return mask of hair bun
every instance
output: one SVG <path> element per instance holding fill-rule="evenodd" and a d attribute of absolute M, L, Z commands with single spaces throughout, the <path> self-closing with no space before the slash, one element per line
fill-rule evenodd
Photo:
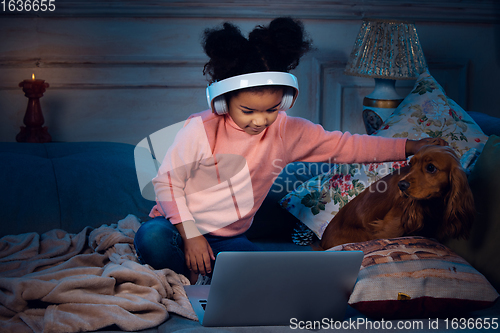
<path fill-rule="evenodd" d="M 230 23 L 225 22 L 221 28 L 208 29 L 204 30 L 203 47 L 205 52 L 210 58 L 209 62 L 205 65 L 203 73 L 210 76 L 212 81 L 219 81 L 237 75 L 265 71 L 278 71 L 287 72 L 297 66 L 301 57 L 310 49 L 311 42 L 305 39 L 305 32 L 301 22 L 287 17 L 275 18 L 267 27 L 257 26 L 249 35 L 248 39 L 243 36 L 238 28 Z"/>
<path fill-rule="evenodd" d="M 205 53 L 209 56 L 210 60 L 205 66 L 204 74 L 209 73 L 212 77 L 212 81 L 221 80 L 233 75 L 226 76 L 225 72 L 230 72 L 232 69 L 242 65 L 247 59 L 246 59 L 248 52 L 248 41 L 237 27 L 230 23 L 224 23 L 222 28 L 206 29 L 204 35 L 203 45 Z"/>
<path fill-rule="evenodd" d="M 273 20 L 268 27 L 258 27 L 250 33 L 249 40 L 258 47 L 262 55 L 266 60 L 270 67 L 274 67 L 274 70 L 288 71 L 296 67 L 299 63 L 300 58 L 310 49 L 311 42 L 305 39 L 305 35 L 304 28 L 301 22 L 288 17 L 281 17 Z"/>

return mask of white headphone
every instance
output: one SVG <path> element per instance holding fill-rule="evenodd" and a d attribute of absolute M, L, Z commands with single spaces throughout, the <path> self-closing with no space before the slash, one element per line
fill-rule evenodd
<path fill-rule="evenodd" d="M 212 110 L 219 115 L 222 115 L 228 112 L 227 104 L 224 95 L 228 92 L 251 87 L 273 85 L 279 85 L 288 87 L 284 89 L 282 101 L 279 108 L 280 111 L 286 111 L 292 107 L 298 95 L 299 90 L 297 78 L 292 74 L 284 72 L 259 72 L 255 73 L 252 73 L 240 75 L 228 78 L 218 82 L 215 82 L 209 85 L 206 90 L 207 102 Z"/>

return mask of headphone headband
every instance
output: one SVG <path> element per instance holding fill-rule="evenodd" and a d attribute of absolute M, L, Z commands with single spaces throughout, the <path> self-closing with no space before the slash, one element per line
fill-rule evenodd
<path fill-rule="evenodd" d="M 215 98 L 223 95 L 228 92 L 251 87 L 278 85 L 287 86 L 293 88 L 295 92 L 292 103 L 289 107 L 291 107 L 297 96 L 299 91 L 297 78 L 292 74 L 284 72 L 269 72 L 259 72 L 240 75 L 228 78 L 218 82 L 215 82 L 209 85 L 206 90 L 207 101 L 211 109 L 215 110 L 213 103 Z"/>

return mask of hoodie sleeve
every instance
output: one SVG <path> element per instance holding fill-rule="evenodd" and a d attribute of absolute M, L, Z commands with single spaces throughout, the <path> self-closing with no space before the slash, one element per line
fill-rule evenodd
<path fill-rule="evenodd" d="M 405 149 L 406 143 L 406 139 L 399 139 L 370 136 L 369 135 L 351 134 L 348 132 L 343 133 L 339 131 L 326 131 L 321 125 L 315 124 L 305 119 L 296 117 L 288 117 L 287 115 L 281 123 L 280 133 L 284 147 L 289 159 L 288 163 L 296 161 L 313 162 L 346 163 L 361 163 L 395 161 L 406 159 Z"/>

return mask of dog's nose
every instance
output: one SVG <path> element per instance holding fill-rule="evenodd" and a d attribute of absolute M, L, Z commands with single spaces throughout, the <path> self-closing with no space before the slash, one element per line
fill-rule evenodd
<path fill-rule="evenodd" d="M 401 191 L 405 191 L 410 187 L 410 183 L 409 182 L 405 180 L 402 180 L 398 182 L 398 186 Z"/>

